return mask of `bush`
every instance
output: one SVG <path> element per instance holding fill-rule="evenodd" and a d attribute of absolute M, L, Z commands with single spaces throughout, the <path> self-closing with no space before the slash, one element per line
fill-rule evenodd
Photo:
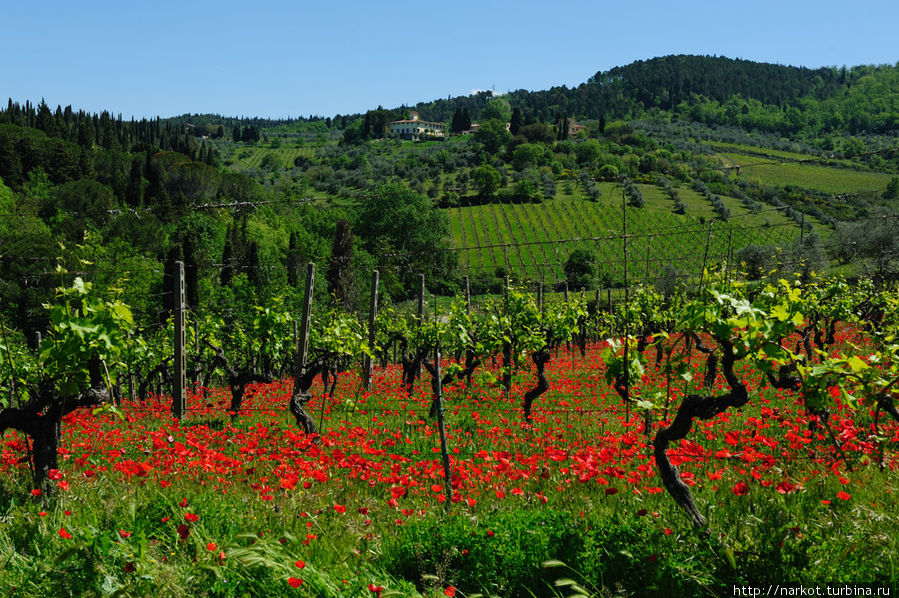
<path fill-rule="evenodd" d="M 564 266 L 565 275 L 570 289 L 592 288 L 596 275 L 596 260 L 594 255 L 590 251 L 583 249 L 575 249 L 570 255 Z"/>

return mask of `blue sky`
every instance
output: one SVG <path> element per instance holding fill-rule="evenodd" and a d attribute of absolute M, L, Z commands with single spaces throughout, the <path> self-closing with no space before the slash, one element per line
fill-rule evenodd
<path fill-rule="evenodd" d="M 820 1 L 691 2 L 619 1 L 496 2 L 489 0 L 444 2 L 369 2 L 340 0 L 307 2 L 171 0 L 149 2 L 0 0 L 0 99 L 45 101 L 92 112 L 106 110 L 131 118 L 210 112 L 231 116 L 275 117 L 344 114 L 470 93 L 471 89 L 537 90 L 563 84 L 574 87 L 598 71 L 666 54 L 706 54 L 809 67 L 899 63 L 899 2 L 888 0 L 850 2 Z"/>

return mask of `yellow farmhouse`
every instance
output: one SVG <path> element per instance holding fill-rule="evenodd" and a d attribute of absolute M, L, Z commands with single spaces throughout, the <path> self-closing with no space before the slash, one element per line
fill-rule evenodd
<path fill-rule="evenodd" d="M 391 137 L 397 137 L 403 139 L 417 140 L 421 138 L 435 137 L 440 138 L 446 137 L 446 124 L 420 120 L 418 112 L 413 111 L 410 113 L 411 119 L 399 120 L 390 122 L 390 133 Z"/>

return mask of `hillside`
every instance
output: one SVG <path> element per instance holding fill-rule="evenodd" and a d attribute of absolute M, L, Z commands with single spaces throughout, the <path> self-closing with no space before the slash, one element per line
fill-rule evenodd
<path fill-rule="evenodd" d="M 405 299 L 417 293 L 417 272 L 427 272 L 431 292 L 457 293 L 466 275 L 480 291 L 490 291 L 499 276 L 555 284 L 566 280 L 565 263 L 575 249 L 586 249 L 597 265 L 587 287 L 624 285 L 625 238 L 629 265 L 628 284 L 699 277 L 704 266 L 752 262 L 753 271 L 791 274 L 811 269 L 892 277 L 899 275 L 899 249 L 891 231 L 899 193 L 899 144 L 896 137 L 897 68 L 887 66 L 812 70 L 709 57 L 673 56 L 643 61 L 595 75 L 579 87 L 493 96 L 489 93 L 418 104 L 423 118 L 452 123 L 458 110 L 481 125 L 474 133 L 454 134 L 444 141 L 405 141 L 387 138 L 387 123 L 407 115 L 409 108 L 379 109 L 364 114 L 270 120 L 186 114 L 177 118 L 130 121 L 115 116 L 11 101 L 0 114 L 0 209 L 5 225 L 0 236 L 0 292 L 5 316 L 23 330 L 41 330 L 47 317 L 40 307 L 58 282 L 55 265 L 88 275 L 100 288 L 127 288 L 126 297 L 147 326 L 165 316 L 167 296 L 159 272 L 174 259 L 188 264 L 188 300 L 196 305 L 233 300 L 235 279 L 261 297 L 298 296 L 302 264 L 311 260 L 326 272 L 338 247 L 352 247 L 345 271 L 317 279 L 316 294 L 323 303 L 342 284 L 357 308 L 373 267 L 380 269 L 386 299 Z M 626 238 L 622 202 L 628 205 Z"/>

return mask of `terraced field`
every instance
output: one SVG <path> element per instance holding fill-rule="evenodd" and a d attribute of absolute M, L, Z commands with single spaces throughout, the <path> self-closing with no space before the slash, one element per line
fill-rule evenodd
<path fill-rule="evenodd" d="M 537 204 L 501 204 L 471 205 L 448 209 L 454 245 L 459 252 L 460 265 L 474 276 L 480 273 L 492 274 L 500 267 L 519 279 L 553 283 L 564 279 L 564 264 L 571 252 L 578 248 L 588 249 L 595 254 L 600 267 L 618 281 L 624 278 L 625 239 L 623 233 L 624 215 L 619 191 L 609 182 L 600 185 L 603 194 L 599 201 L 592 202 L 577 196 L 562 196 Z M 627 208 L 627 233 L 628 279 L 650 282 L 659 276 L 668 263 L 684 273 L 698 274 L 704 266 L 731 259 L 735 251 L 750 243 L 787 246 L 799 236 L 799 226 L 778 211 L 766 210 L 757 214 L 749 213 L 736 198 L 722 198 L 733 214 L 728 221 L 713 220 L 714 212 L 708 200 L 691 190 L 683 188 L 678 191 L 688 210 L 684 216 L 673 213 L 673 203 L 658 186 L 638 185 L 646 202 L 644 208 Z"/>

